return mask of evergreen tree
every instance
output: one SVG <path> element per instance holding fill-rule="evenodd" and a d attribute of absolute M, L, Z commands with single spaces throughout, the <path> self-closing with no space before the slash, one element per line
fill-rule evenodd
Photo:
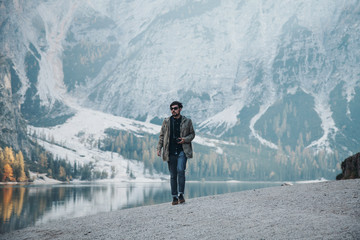
<path fill-rule="evenodd" d="M 81 180 L 90 180 L 92 179 L 91 174 L 91 168 L 90 164 L 85 164 L 82 169 L 81 172 Z"/>
<path fill-rule="evenodd" d="M 74 167 L 74 172 L 73 177 L 75 177 L 75 179 L 78 175 L 77 163 L 75 160 Z"/>

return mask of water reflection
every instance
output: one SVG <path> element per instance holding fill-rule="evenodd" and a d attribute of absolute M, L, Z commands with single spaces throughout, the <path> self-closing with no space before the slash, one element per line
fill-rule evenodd
<path fill-rule="evenodd" d="M 161 183 L 99 183 L 77 184 L 43 185 L 26 185 L 0 186 L 0 232 L 2 233 L 56 220 L 92 215 L 101 212 L 106 212 L 113 211 L 125 208 L 162 203 L 170 201 L 170 187 L 168 182 Z M 227 193 L 272 186 L 279 184 L 274 183 L 236 183 L 214 182 L 188 182 L 186 186 L 186 192 L 185 197 L 190 198 Z"/>
<path fill-rule="evenodd" d="M 13 194 L 14 188 L 10 187 L 5 187 L 1 193 L 0 191 L 0 196 L 2 200 L 2 205 L 0 205 L 0 211 L 2 219 L 2 221 L 6 221 L 10 218 L 12 214 L 14 214 L 19 217 L 22 211 L 25 189 L 21 188 L 18 192 L 17 194 L 19 197 L 13 200 Z"/>

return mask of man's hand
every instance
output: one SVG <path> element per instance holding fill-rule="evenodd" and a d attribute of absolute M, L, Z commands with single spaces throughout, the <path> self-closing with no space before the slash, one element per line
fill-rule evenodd
<path fill-rule="evenodd" d="M 157 150 L 157 155 L 160 156 L 161 156 L 161 150 Z"/>
<path fill-rule="evenodd" d="M 182 138 L 177 138 L 181 141 L 176 142 L 179 144 L 184 144 L 185 142 L 186 141 Z"/>

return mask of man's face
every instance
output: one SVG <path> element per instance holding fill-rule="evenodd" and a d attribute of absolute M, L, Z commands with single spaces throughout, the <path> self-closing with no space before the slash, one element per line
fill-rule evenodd
<path fill-rule="evenodd" d="M 181 107 L 180 109 L 178 105 L 172 105 L 170 108 L 172 115 L 172 116 L 176 117 L 180 115 Z"/>

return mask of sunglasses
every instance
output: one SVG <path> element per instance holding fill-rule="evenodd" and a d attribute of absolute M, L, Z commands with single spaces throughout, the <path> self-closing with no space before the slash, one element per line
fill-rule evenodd
<path fill-rule="evenodd" d="M 178 110 L 180 108 L 176 107 L 172 107 L 169 109 L 174 110 Z"/>

